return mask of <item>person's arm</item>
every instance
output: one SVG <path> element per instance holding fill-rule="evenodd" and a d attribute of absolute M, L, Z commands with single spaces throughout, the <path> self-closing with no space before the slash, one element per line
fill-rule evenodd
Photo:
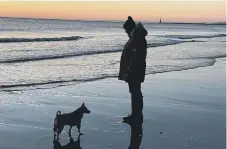
<path fill-rule="evenodd" d="M 147 36 L 148 33 L 146 29 L 144 27 L 144 37 Z"/>
<path fill-rule="evenodd" d="M 126 74 L 131 75 L 129 74 L 133 73 L 133 67 L 135 66 L 136 60 L 136 49 L 134 45 L 134 41 L 132 44 L 132 46 L 131 50 L 132 48 L 130 60 L 128 67 L 128 73 Z"/>

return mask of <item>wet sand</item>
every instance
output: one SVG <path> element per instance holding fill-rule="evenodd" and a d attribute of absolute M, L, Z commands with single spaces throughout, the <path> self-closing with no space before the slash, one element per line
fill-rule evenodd
<path fill-rule="evenodd" d="M 90 115 L 85 115 L 82 121 L 82 131 L 84 135 L 80 137 L 80 144 L 83 149 L 127 149 L 130 142 L 131 129 L 128 125 L 121 122 L 122 117 L 126 115 L 130 112 L 130 96 L 128 91 L 127 84 L 114 78 L 49 89 L 17 91 L 13 92 L 0 92 L 0 149 L 49 149 L 53 148 L 53 130 L 52 132 L 53 120 L 58 109 L 63 112 L 70 112 L 78 108 L 84 101 L 88 108 L 92 111 Z M 146 76 L 146 80 L 142 86 L 144 97 L 144 114 L 143 135 L 140 149 L 181 149 L 185 148 L 196 149 L 224 149 L 226 140 L 225 123 L 225 114 L 226 106 L 225 101 L 226 97 L 225 70 L 225 58 L 218 59 L 214 66 L 200 68 L 189 70 L 150 75 Z M 63 145 L 69 143 L 68 131 L 68 127 L 65 127 L 60 137 L 60 143 Z M 72 130 L 73 139 L 77 140 L 78 133 L 76 127 Z"/>

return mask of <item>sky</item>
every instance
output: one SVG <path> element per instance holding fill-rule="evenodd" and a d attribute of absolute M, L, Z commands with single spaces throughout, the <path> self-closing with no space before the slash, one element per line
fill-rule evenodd
<path fill-rule="evenodd" d="M 47 2 L 43 1 L 37 2 L 33 1 L 10 1 L 6 2 L 0 1 L 0 17 L 11 17 L 34 18 L 59 19 L 82 20 L 125 20 L 130 15 L 135 19 L 139 21 L 152 21 L 150 22 L 158 21 L 161 17 L 163 22 L 226 22 L 226 1 L 154 1 L 132 2 L 126 1 L 122 2 L 118 1 L 101 1 L 97 2 L 91 1 L 67 1 L 69 2 L 51 1 Z"/>

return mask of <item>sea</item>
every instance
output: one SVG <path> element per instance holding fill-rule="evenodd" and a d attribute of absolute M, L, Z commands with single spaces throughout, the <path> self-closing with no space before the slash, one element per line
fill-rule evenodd
<path fill-rule="evenodd" d="M 89 21 L 67 20 L 32 19 L 16 18 L 0 18 L 0 91 L 24 90 L 33 89 L 38 89 L 53 88 L 61 86 L 70 85 L 107 78 L 117 77 L 119 70 L 119 65 L 121 53 L 128 37 L 123 28 L 123 22 L 105 21 Z M 221 24 L 189 23 L 161 23 L 163 24 L 142 22 L 149 33 L 146 38 L 148 43 L 147 64 L 146 75 L 153 74 L 164 73 L 174 71 L 180 71 L 202 67 L 212 66 L 216 61 L 216 59 L 226 57 L 226 25 Z"/>

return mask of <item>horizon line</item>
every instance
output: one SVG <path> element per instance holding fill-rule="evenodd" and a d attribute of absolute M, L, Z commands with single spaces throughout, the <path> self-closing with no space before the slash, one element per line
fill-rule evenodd
<path fill-rule="evenodd" d="M 42 20 L 51 20 L 68 21 L 73 21 L 90 22 L 110 22 L 121 23 L 125 21 L 126 20 L 97 20 L 83 19 L 85 20 L 77 19 L 71 19 L 55 18 L 38 18 L 22 17 L 10 17 L 0 16 L 0 18 L 18 19 L 25 19 Z M 160 24 L 212 24 L 219 23 L 226 24 L 226 21 L 222 21 L 210 22 L 188 22 L 172 21 L 168 21 L 166 22 L 162 20 L 162 23 Z M 159 24 L 159 20 L 155 21 L 147 21 L 143 20 L 145 21 L 139 21 L 137 22 L 150 23 Z"/>

